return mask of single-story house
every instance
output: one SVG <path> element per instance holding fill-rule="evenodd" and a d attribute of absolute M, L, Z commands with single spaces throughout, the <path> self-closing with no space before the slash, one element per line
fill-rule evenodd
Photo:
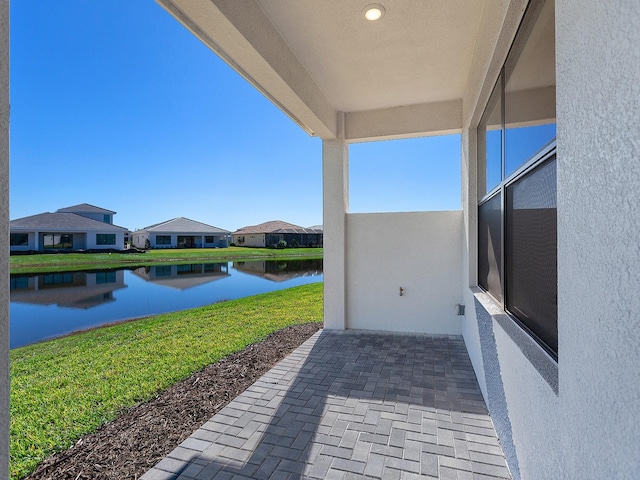
<path fill-rule="evenodd" d="M 29 251 L 61 251 L 84 250 L 124 250 L 125 234 L 129 231 L 125 228 L 113 225 L 113 216 L 116 212 L 85 204 L 60 209 L 53 213 L 47 212 L 17 219 L 10 221 L 10 252 Z"/>
<path fill-rule="evenodd" d="M 239 246 L 256 247 L 276 246 L 282 241 L 286 242 L 286 246 L 322 246 L 323 242 L 323 234 L 322 229 L 312 228 L 306 228 L 278 220 L 261 223 L 262 224 L 244 227 L 239 229 L 232 234 L 232 240 L 234 244 Z"/>
<path fill-rule="evenodd" d="M 133 246 L 140 248 L 228 248 L 230 231 L 182 217 L 178 217 L 134 231 L 131 236 Z"/>

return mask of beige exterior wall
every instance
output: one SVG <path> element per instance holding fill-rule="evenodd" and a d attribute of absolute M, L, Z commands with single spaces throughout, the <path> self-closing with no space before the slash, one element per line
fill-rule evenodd
<path fill-rule="evenodd" d="M 146 240 L 150 239 L 148 233 L 135 233 L 135 232 L 131 234 L 132 243 L 134 247 L 141 248 L 141 249 L 145 248 Z"/>
<path fill-rule="evenodd" d="M 237 246 L 256 247 L 265 247 L 265 234 L 259 233 L 252 234 L 238 234 L 240 235 L 232 234 L 233 241 Z"/>

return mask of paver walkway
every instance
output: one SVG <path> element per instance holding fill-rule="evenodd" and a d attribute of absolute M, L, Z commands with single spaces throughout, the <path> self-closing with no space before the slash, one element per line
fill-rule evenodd
<path fill-rule="evenodd" d="M 480 479 L 511 478 L 461 337 L 380 334 L 376 333 L 320 331 L 246 390 L 143 476 L 141 480 L 206 479 L 392 479 L 433 478 L 448 479 Z"/>

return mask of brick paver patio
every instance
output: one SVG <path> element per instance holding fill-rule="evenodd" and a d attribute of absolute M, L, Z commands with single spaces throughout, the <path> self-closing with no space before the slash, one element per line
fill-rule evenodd
<path fill-rule="evenodd" d="M 499 479 L 511 478 L 461 337 L 381 334 L 376 333 L 320 331 L 234 400 L 143 476 L 141 480 L 207 479 L 418 479 Z"/>

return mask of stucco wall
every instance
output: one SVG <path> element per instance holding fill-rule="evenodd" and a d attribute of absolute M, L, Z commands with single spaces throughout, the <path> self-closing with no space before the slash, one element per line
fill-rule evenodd
<path fill-rule="evenodd" d="M 235 244 L 239 246 L 256 247 L 265 247 L 265 234 L 259 234 L 249 234 L 233 235 L 233 239 Z M 239 242 L 237 238 L 242 237 L 244 238 L 244 242 Z"/>
<path fill-rule="evenodd" d="M 145 248 L 145 244 L 147 239 L 149 239 L 149 237 L 148 233 L 133 233 L 131 236 L 133 245 L 138 248 Z"/>
<path fill-rule="evenodd" d="M 498 306 L 478 301 L 469 309 L 470 298 L 481 298 L 469 287 L 464 292 L 467 314 L 462 324 L 464 338 L 511 467 L 515 467 L 514 478 L 595 479 L 640 478 L 640 294 L 640 194 L 640 141 L 640 115 L 640 6 L 638 1 L 556 0 L 556 26 L 558 186 L 558 304 L 559 352 L 554 390 L 552 360 L 540 363 L 527 354 L 537 350 L 534 342 L 518 341 L 503 328 Z M 465 209 L 465 245 L 463 273 L 466 285 L 475 286 L 475 221 L 475 141 L 473 132 L 494 77 L 490 63 L 505 56 L 499 39 L 493 59 L 487 61 L 487 84 L 470 93 L 465 106 L 465 125 L 471 128 L 463 133 L 463 205 Z M 501 38 L 509 38 L 513 30 L 505 21 Z M 470 78 L 481 73 L 481 66 Z"/>
<path fill-rule="evenodd" d="M 461 334 L 460 322 L 453 307 L 461 302 L 462 211 L 458 211 L 436 212 L 349 214 L 346 222 L 348 255 L 346 260 L 347 328 L 356 329 L 383 330 L 437 334 Z M 399 294 L 401 286 L 404 290 L 403 295 Z"/>
<path fill-rule="evenodd" d="M 77 214 L 87 218 L 90 218 L 97 221 L 112 224 L 113 222 L 113 215 L 109 214 L 109 222 L 104 222 L 104 215 L 106 214 L 98 213 L 93 213 L 77 212 Z"/>
<path fill-rule="evenodd" d="M 88 232 L 85 236 L 84 234 L 87 249 L 113 249 L 124 250 L 124 232 L 115 233 L 115 245 L 99 245 L 96 243 L 97 239 L 96 235 L 99 233 L 113 234 L 113 232 Z M 75 245 L 76 234 L 74 234 L 74 248 L 82 248 Z"/>
<path fill-rule="evenodd" d="M 0 478 L 8 478 L 9 470 L 9 325 L 9 218 L 9 0 L 0 0 L 0 234 L 2 239 L 2 252 L 0 256 L 0 420 Z"/>
<path fill-rule="evenodd" d="M 640 3 L 636 0 L 556 0 L 557 48 L 558 214 L 558 269 L 559 361 L 563 462 L 573 478 L 640 478 L 640 135 Z"/>
<path fill-rule="evenodd" d="M 557 391 L 557 365 L 540 346 L 502 311 L 500 306 L 487 295 L 475 288 L 473 316 L 478 337 L 473 339 L 479 343 L 480 365 L 484 380 L 484 396 L 514 479 L 562 478 L 562 455 L 559 438 L 560 426 L 559 410 L 560 400 Z M 465 330 L 465 342 L 468 343 L 469 330 Z M 464 321 L 469 322 L 470 314 Z"/>
<path fill-rule="evenodd" d="M 491 412 L 495 425 L 497 415 L 508 414 L 513 444 L 508 446 L 508 432 L 504 433 L 501 442 L 519 454 L 517 463 L 512 462 L 512 469 L 516 468 L 524 479 L 542 479 L 561 478 L 563 453 L 558 449 L 559 419 L 559 398 L 512 339 L 507 335 L 502 327 L 494 322 L 494 333 L 502 380 L 506 412 Z M 509 428 L 506 424 L 502 428 Z"/>

